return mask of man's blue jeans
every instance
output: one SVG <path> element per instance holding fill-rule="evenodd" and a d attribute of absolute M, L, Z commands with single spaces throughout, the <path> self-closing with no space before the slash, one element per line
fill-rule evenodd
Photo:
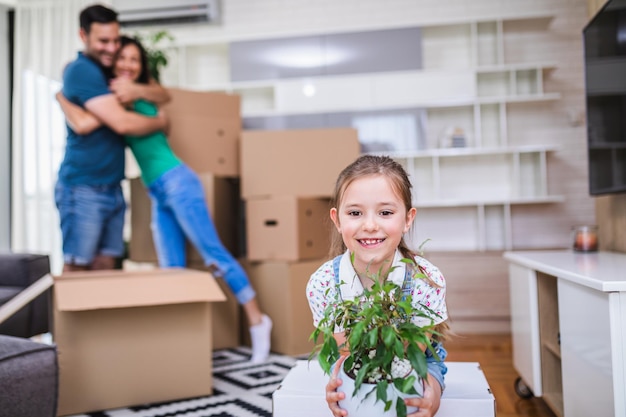
<path fill-rule="evenodd" d="M 216 267 L 215 275 L 222 277 L 235 295 L 240 304 L 244 304 L 253 299 L 256 295 L 242 267 L 221 243 L 209 213 L 202 185 L 197 175 L 185 165 L 181 164 L 167 171 L 149 185 L 148 189 L 152 202 L 152 230 L 160 267 L 186 267 L 186 238 L 189 239 L 202 256 L 206 266 Z"/>

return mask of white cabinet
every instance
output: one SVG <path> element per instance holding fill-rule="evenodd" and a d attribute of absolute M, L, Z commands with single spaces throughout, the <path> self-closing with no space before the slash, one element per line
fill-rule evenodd
<path fill-rule="evenodd" d="M 503 255 L 510 263 L 510 289 L 513 338 L 513 363 L 522 378 L 537 396 L 542 396 L 558 417 L 591 416 L 626 417 L 626 296 L 626 280 L 623 272 L 626 268 L 626 254 L 606 252 L 592 253 L 577 253 L 570 251 L 529 251 L 525 252 L 508 252 Z"/>
<path fill-rule="evenodd" d="M 624 369 L 624 328 L 626 316 L 622 315 L 619 307 L 624 301 L 626 293 L 610 292 L 602 292 L 564 280 L 558 280 L 559 311 L 561 335 L 561 343 L 564 416 L 588 416 L 592 415 L 603 416 L 626 416 Z"/>
<path fill-rule="evenodd" d="M 513 346 L 513 362 L 519 374 L 536 396 L 542 396 L 541 362 L 539 334 L 539 313 L 537 287 L 537 279 L 535 271 L 512 263 L 509 267 L 509 288 L 511 312 L 511 331 Z"/>

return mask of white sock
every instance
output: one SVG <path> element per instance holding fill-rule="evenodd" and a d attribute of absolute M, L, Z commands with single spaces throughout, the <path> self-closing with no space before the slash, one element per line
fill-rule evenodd
<path fill-rule="evenodd" d="M 262 315 L 261 323 L 250 327 L 252 350 L 251 363 L 258 363 L 266 361 L 269 355 L 270 349 L 270 341 L 272 325 L 272 321 L 266 314 Z"/>

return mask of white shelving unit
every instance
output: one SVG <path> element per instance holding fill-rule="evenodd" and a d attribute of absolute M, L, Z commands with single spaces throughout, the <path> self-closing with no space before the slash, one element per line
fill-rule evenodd
<path fill-rule="evenodd" d="M 476 105 L 501 105 L 514 102 L 528 102 L 560 99 L 560 94 L 544 92 L 543 77 L 556 67 L 550 62 L 517 63 L 505 62 L 506 40 L 506 22 L 524 20 L 531 22 L 547 21 L 552 17 L 545 15 L 531 15 L 518 18 L 431 25 L 422 28 L 423 70 L 313 77 L 249 82 L 230 82 L 229 43 L 237 39 L 205 41 L 198 39 L 170 47 L 171 63 L 164 73 L 165 84 L 199 90 L 211 90 L 233 92 L 242 95 L 243 116 L 264 116 L 341 111 L 393 109 L 422 107 L 429 108 L 467 107 L 470 112 Z M 302 93 L 304 84 L 315 86 L 315 96 L 307 96 Z"/>
<path fill-rule="evenodd" d="M 433 239 L 430 250 L 444 250 L 453 246 L 455 250 L 494 250 L 509 249 L 514 246 L 511 207 L 517 205 L 555 203 L 565 201 L 562 196 L 548 193 L 547 154 L 557 150 L 553 146 L 531 146 L 509 147 L 501 146 L 486 148 L 454 148 L 402 153 L 385 153 L 401 163 L 409 175 L 413 185 L 414 204 L 420 212 L 417 218 L 418 235 L 414 237 L 415 242 L 420 242 L 427 238 Z M 453 242 L 445 237 L 454 238 Z M 451 220 L 455 226 L 451 228 Z"/>
<path fill-rule="evenodd" d="M 413 179 L 415 203 L 417 207 L 459 206 L 483 204 L 502 204 L 506 202 L 525 204 L 535 202 L 549 202 L 560 201 L 560 197 L 548 195 L 547 186 L 547 154 L 556 150 L 554 146 L 524 146 L 520 147 L 460 148 L 437 149 L 405 153 L 401 152 L 385 153 L 400 162 Z M 485 191 L 483 184 L 489 185 Z M 464 181 L 461 176 L 468 177 Z"/>
<path fill-rule="evenodd" d="M 517 250 L 513 228 L 516 206 L 561 203 L 565 198 L 549 193 L 547 175 L 548 155 L 557 150 L 554 146 L 521 146 L 513 140 L 507 120 L 516 107 L 560 99 L 559 91 L 547 91 L 545 81 L 556 68 L 556 63 L 534 58 L 528 50 L 519 51 L 517 29 L 537 33 L 548 30 L 552 15 L 527 15 L 514 18 L 432 24 L 421 28 L 422 70 L 398 71 L 230 83 L 229 44 L 237 39 L 204 42 L 200 38 L 171 48 L 172 63 L 162 75 L 166 84 L 191 89 L 225 91 L 240 94 L 242 98 L 242 112 L 244 117 L 351 112 L 375 110 L 424 109 L 426 149 L 415 152 L 397 152 L 392 154 L 410 173 L 414 188 L 415 204 L 418 208 L 416 243 L 430 237 L 429 250 L 458 251 Z M 441 148 L 440 135 L 451 127 L 458 127 L 463 131 L 466 142 L 465 148 Z M 315 87 L 314 96 L 303 94 L 304 85 Z"/>

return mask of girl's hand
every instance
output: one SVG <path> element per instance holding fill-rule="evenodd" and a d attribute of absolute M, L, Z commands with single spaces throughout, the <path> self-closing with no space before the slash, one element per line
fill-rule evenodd
<path fill-rule="evenodd" d="M 424 393 L 423 397 L 405 398 L 405 405 L 410 406 L 417 407 L 419 410 L 406 416 L 409 417 L 433 417 L 439 409 L 441 393 L 441 388 L 438 382 L 433 377 L 429 375 L 428 382 L 424 384 Z"/>
<path fill-rule="evenodd" d="M 344 361 L 347 357 L 347 355 L 342 355 L 334 365 L 334 369 L 330 380 L 326 386 L 326 400 L 331 411 L 334 417 L 342 417 L 347 416 L 347 411 L 340 408 L 338 402 L 339 401 L 345 399 L 345 394 L 341 392 L 337 392 L 337 388 L 343 383 L 338 377 L 338 373 Z"/>

